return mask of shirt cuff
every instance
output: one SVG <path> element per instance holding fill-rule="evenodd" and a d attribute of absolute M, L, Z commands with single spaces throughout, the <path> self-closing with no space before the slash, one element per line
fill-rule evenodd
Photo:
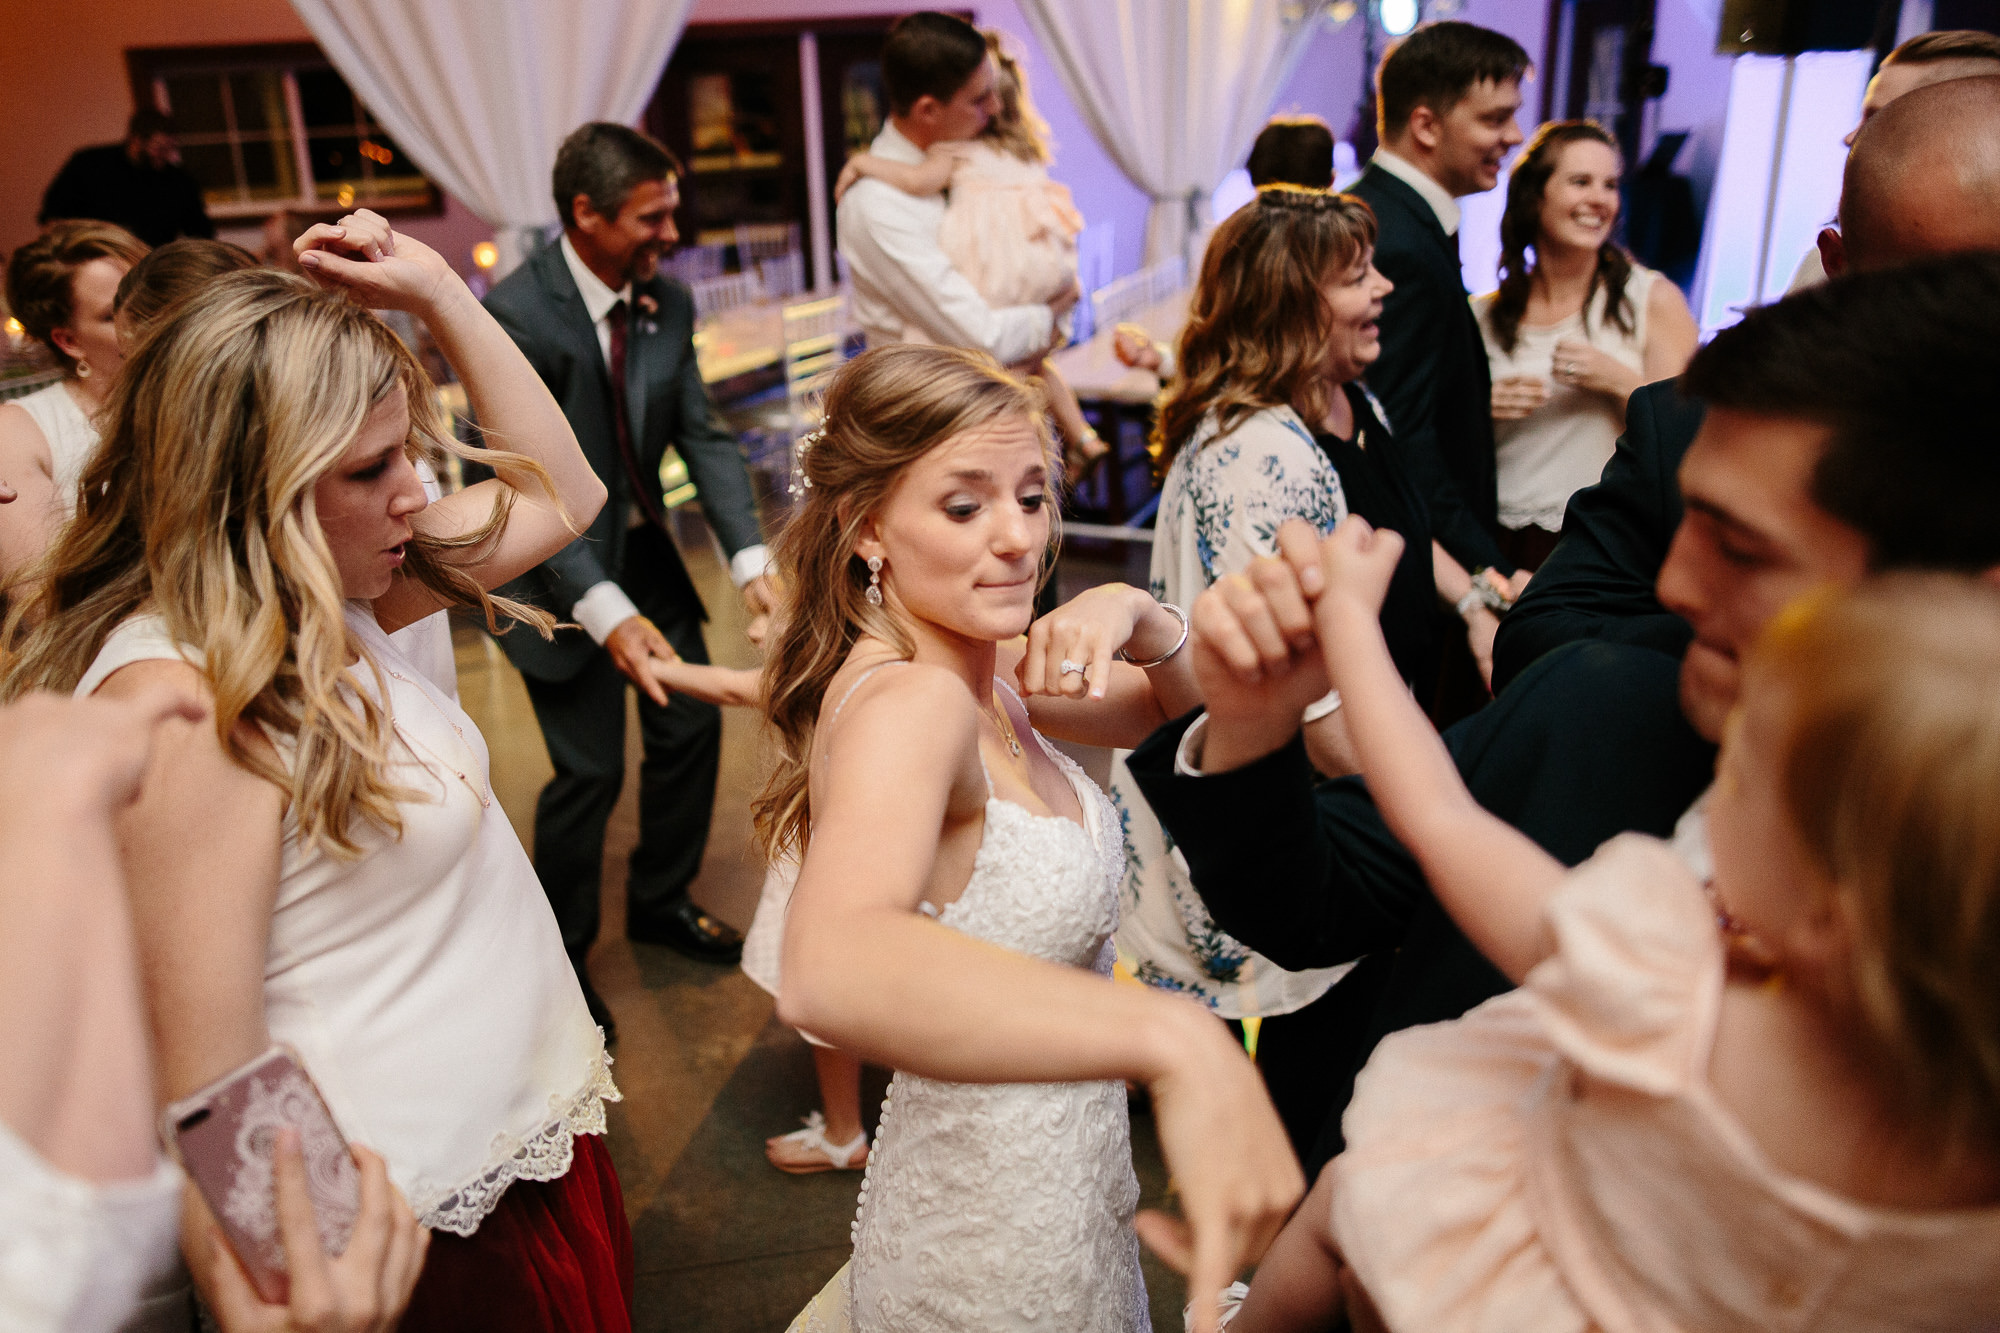
<path fill-rule="evenodd" d="M 733 584 L 740 589 L 765 574 L 770 563 L 768 547 L 762 543 L 739 550 L 730 560 L 730 574 Z"/>
<path fill-rule="evenodd" d="M 1302 725 L 1310 724 L 1330 715 L 1341 707 L 1342 700 L 1338 690 L 1333 690 L 1307 707 L 1304 711 L 1301 719 Z"/>
<path fill-rule="evenodd" d="M 1207 723 L 1210 717 L 1204 713 L 1191 723 L 1185 732 L 1175 752 L 1174 771 L 1176 776 L 1187 777 L 1205 777 L 1199 768 Z"/>
<path fill-rule="evenodd" d="M 1206 727 L 1210 717 L 1205 712 L 1188 726 L 1175 751 L 1174 770 L 1175 776 L 1197 778 L 1208 776 L 1201 768 Z M 1331 714 L 1341 706 L 1341 698 L 1337 689 L 1309 705 L 1302 715 L 1302 725 L 1311 723 Z"/>
<path fill-rule="evenodd" d="M 593 585 L 573 606 L 571 616 L 601 646 L 619 624 L 641 614 L 622 588 L 613 581 L 607 580 Z"/>
<path fill-rule="evenodd" d="M 1174 379 L 1177 372 L 1177 360 L 1174 345 L 1166 343 L 1158 343 L 1156 346 L 1160 356 L 1160 364 L 1156 372 L 1157 376 L 1163 381 Z"/>

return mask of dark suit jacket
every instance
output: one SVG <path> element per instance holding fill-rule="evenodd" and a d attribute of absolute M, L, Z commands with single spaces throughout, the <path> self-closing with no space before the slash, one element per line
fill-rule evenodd
<path fill-rule="evenodd" d="M 540 250 L 488 294 L 485 305 L 525 353 L 560 405 L 593 468 L 609 489 L 609 499 L 582 537 L 500 592 L 534 604 L 567 621 L 577 600 L 599 581 L 650 578 L 691 618 L 705 615 L 698 594 L 676 553 L 667 569 L 627 570 L 626 558 L 631 483 L 619 453 L 610 403 L 610 380 L 596 332 L 558 243 Z M 627 348 L 626 410 L 642 473 L 654 485 L 666 450 L 674 445 L 687 465 L 709 524 L 730 555 L 761 541 L 751 484 L 737 440 L 720 419 L 699 373 L 692 342 L 695 314 L 690 293 L 680 282 L 657 276 L 634 286 L 634 305 L 650 296 L 657 311 L 635 310 Z M 581 629 L 562 629 L 552 641 L 521 631 L 500 638 L 510 659 L 525 674 L 541 680 L 566 680 L 581 670 L 597 647 Z"/>
<path fill-rule="evenodd" d="M 1381 354 L 1366 376 L 1370 386 L 1384 402 L 1392 431 L 1414 467 L 1440 467 L 1487 530 L 1497 531 L 1497 497 L 1490 373 L 1485 348 L 1465 290 L 1456 245 L 1422 197 L 1403 181 L 1371 164 L 1348 191 L 1372 207 L 1379 227 L 1374 264 L 1396 287 L 1385 300 L 1381 322 Z"/>
<path fill-rule="evenodd" d="M 1592 639 L 1643 646 L 1680 658 L 1692 637 L 1688 623 L 1659 604 L 1654 587 L 1683 512 L 1676 472 L 1702 421 L 1702 405 L 1679 394 L 1674 381 L 1663 381 L 1637 389 L 1628 403 L 1626 429 L 1598 484 L 1575 493 L 1567 507 L 1561 539 L 1500 627 L 1495 644 L 1493 686 L 1496 695 L 1541 655 L 1567 642 Z"/>
<path fill-rule="evenodd" d="M 1414 858 L 1391 834 L 1359 777 L 1316 785 L 1301 740 L 1235 772 L 1194 779 L 1174 775 L 1173 755 L 1192 717 L 1166 725 L 1131 754 L 1127 766 L 1189 866 L 1193 883 L 1218 926 L 1287 970 L 1323 967 L 1372 954 L 1365 985 L 1379 985 L 1311 1168 L 1339 1149 L 1339 1123 L 1355 1074 L 1383 1036 L 1406 1027 L 1453 1018 L 1509 987 L 1437 904 Z M 1712 778 L 1714 752 L 1687 724 L 1677 705 L 1677 663 L 1665 654 L 1625 645 L 1578 644 L 1543 658 L 1503 698 L 1445 732 L 1445 739 L 1474 798 L 1567 864 L 1578 864 L 1612 835 L 1635 830 L 1664 837 Z"/>

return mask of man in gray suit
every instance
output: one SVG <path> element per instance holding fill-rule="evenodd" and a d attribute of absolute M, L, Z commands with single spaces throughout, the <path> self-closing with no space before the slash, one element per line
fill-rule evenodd
<path fill-rule="evenodd" d="M 654 659 L 706 662 L 702 603 L 668 532 L 659 467 L 669 446 L 679 450 L 752 614 L 771 609 L 752 487 L 736 439 L 721 422 L 700 376 L 692 344 L 695 313 L 687 287 L 657 274 L 658 261 L 675 244 L 678 164 L 664 145 L 622 124 L 592 123 L 573 132 L 559 149 L 552 183 L 564 234 L 496 286 L 485 302 L 553 392 L 612 499 L 580 539 L 502 591 L 582 627 L 558 630 L 552 642 L 528 632 L 507 633 L 500 642 L 524 677 L 556 773 L 536 804 L 534 860 L 591 1008 L 610 1034 L 611 1017 L 589 983 L 584 962 L 597 933 L 605 828 L 623 782 L 625 685 L 636 683 L 644 755 L 640 780 L 640 840 L 631 860 L 627 894 L 627 936 L 713 961 L 732 962 L 740 955 L 740 935 L 694 906 L 687 895 L 705 847 L 718 772 L 720 719 L 717 708 L 682 696 L 670 698 L 647 671 Z"/>

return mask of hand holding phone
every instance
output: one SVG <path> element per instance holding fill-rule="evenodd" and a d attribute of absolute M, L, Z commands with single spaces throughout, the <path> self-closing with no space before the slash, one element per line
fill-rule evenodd
<path fill-rule="evenodd" d="M 224 1333 L 392 1333 L 406 1311 L 427 1254 L 430 1231 L 419 1227 L 379 1156 L 357 1144 L 352 1150 L 358 1170 L 360 1193 L 358 1216 L 345 1253 L 335 1260 L 321 1249 L 304 1159 L 294 1134 L 286 1130 L 278 1141 L 274 1168 L 279 1236 L 289 1267 L 289 1301 L 273 1305 L 261 1299 L 199 1192 L 187 1189 L 183 1223 L 183 1248 L 205 1306 Z"/>
<path fill-rule="evenodd" d="M 376 1333 L 392 1328 L 407 1304 L 429 1243 L 377 1155 L 362 1147 L 349 1148 L 295 1053 L 281 1044 L 165 1111 L 163 1129 L 190 1177 L 183 1218 L 184 1250 L 205 1300 L 226 1333 L 267 1333 L 305 1327 L 328 1333 Z"/>

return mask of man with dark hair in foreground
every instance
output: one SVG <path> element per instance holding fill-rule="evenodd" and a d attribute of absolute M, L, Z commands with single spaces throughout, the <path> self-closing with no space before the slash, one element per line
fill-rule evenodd
<path fill-rule="evenodd" d="M 557 630 L 552 641 L 519 629 L 499 641 L 523 676 L 555 770 L 535 809 L 534 861 L 594 1015 L 611 1036 L 615 1027 L 584 966 L 597 932 L 605 830 L 624 778 L 626 685 L 635 683 L 644 753 L 639 800 L 640 836 L 627 880 L 627 935 L 711 961 L 734 962 L 742 938 L 687 898 L 706 845 L 720 758 L 720 710 L 699 700 L 668 696 L 647 669 L 654 659 L 706 662 L 702 603 L 669 533 L 660 470 L 666 449 L 676 447 L 698 489 L 702 511 L 730 559 L 730 571 L 754 614 L 772 607 L 752 487 L 736 439 L 720 419 L 701 379 L 692 343 L 695 313 L 687 287 L 657 274 L 658 261 L 677 242 L 678 164 L 665 146 L 626 126 L 594 122 L 574 131 L 559 148 L 552 181 L 564 234 L 495 286 L 485 302 L 553 392 L 612 499 L 578 540 L 501 591 L 582 627 Z"/>
<path fill-rule="evenodd" d="M 215 234 L 199 183 L 181 165 L 172 119 L 152 106 L 141 106 L 132 113 L 124 142 L 80 149 L 71 156 L 46 190 L 37 222 L 42 225 L 61 220 L 88 219 L 115 223 L 154 248 L 180 237 L 212 238 Z"/>
<path fill-rule="evenodd" d="M 1697 867 L 1706 853 L 1697 797 L 1713 777 L 1713 744 L 1736 697 L 1738 664 L 1769 620 L 1798 594 L 1898 566 L 2000 575 L 2000 258 L 1981 255 L 1856 276 L 1755 312 L 1696 355 L 1686 382 L 1710 407 L 1679 472 L 1687 506 L 1657 584 L 1661 603 L 1692 626 L 1695 644 L 1682 663 L 1651 649 L 1604 642 L 1574 644 L 1541 658 L 1498 702 L 1445 735 L 1474 797 L 1571 865 L 1620 831 L 1669 835 Z M 1507 985 L 1439 909 L 1414 861 L 1389 833 L 1357 778 L 1311 790 L 1296 716 L 1326 681 L 1306 607 L 1317 581 L 1317 545 L 1309 531 L 1280 533 L 1285 555 L 1218 583 L 1197 603 L 1195 653 L 1208 713 L 1163 727 L 1128 763 L 1182 853 L 1217 924 L 1283 966 L 1302 969 L 1367 956 L 1353 975 L 1378 988 L 1353 1071 L 1387 1032 L 1457 1016 Z M 1339 1098 L 1309 1169 L 1339 1149 Z"/>

